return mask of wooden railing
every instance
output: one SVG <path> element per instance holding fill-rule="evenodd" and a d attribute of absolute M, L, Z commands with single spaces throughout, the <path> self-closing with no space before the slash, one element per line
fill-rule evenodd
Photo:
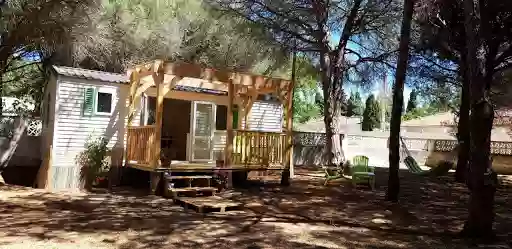
<path fill-rule="evenodd" d="M 239 130 L 234 132 L 233 150 L 232 159 L 232 163 L 236 165 L 247 165 L 270 166 L 283 166 L 285 162 L 286 145 L 287 143 L 286 138 L 286 134 L 282 133 L 268 132 L 246 131 Z"/>
<path fill-rule="evenodd" d="M 152 125 L 147 126 L 134 126 L 128 127 L 127 136 L 127 161 L 135 161 L 139 164 L 150 165 L 152 161 L 153 153 L 150 152 L 154 143 L 156 126 Z"/>

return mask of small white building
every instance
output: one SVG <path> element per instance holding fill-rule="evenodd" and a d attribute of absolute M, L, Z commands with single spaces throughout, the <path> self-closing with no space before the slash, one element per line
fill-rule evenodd
<path fill-rule="evenodd" d="M 43 121 L 41 154 L 43 159 L 43 166 L 49 168 L 49 189 L 73 189 L 78 187 L 80 169 L 76 162 L 77 155 L 83 150 L 88 137 L 105 137 L 108 141 L 108 145 L 112 150 L 112 163 L 117 166 L 124 165 L 127 120 L 130 91 L 129 79 L 126 75 L 75 68 L 54 66 L 54 71 L 44 93 L 41 116 Z M 203 162 L 215 163 L 215 148 L 223 148 L 225 142 L 226 118 L 227 112 L 226 103 L 227 93 L 199 87 L 182 86 L 178 84 L 165 95 L 164 102 L 162 128 L 162 149 L 167 148 L 171 151 L 170 158 L 179 161 L 193 161 L 198 157 Z M 258 131 L 281 132 L 283 125 L 283 105 L 264 96 L 259 96 L 247 118 L 247 129 Z M 132 126 L 151 125 L 154 121 L 156 88 L 152 87 L 145 91 L 141 101 L 136 106 L 136 116 L 132 122 Z M 189 150 L 191 141 L 197 141 L 192 129 L 200 125 L 210 132 L 206 148 L 200 150 Z M 236 121 L 235 128 L 239 123 L 245 127 L 245 123 Z"/>
<path fill-rule="evenodd" d="M 453 112 L 442 112 L 419 118 L 405 121 L 402 122 L 401 127 L 401 132 L 426 133 L 431 134 L 450 135 L 455 136 L 457 131 L 457 126 L 456 122 L 457 118 Z M 496 112 L 491 137 L 492 141 L 501 142 L 512 142 L 512 137 L 510 136 L 512 124 L 512 114 L 509 110 L 501 109 Z"/>

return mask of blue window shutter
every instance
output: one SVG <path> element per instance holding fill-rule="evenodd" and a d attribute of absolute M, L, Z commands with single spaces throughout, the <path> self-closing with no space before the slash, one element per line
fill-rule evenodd
<path fill-rule="evenodd" d="M 91 88 L 86 88 L 84 92 L 83 115 L 92 115 L 94 111 L 95 99 L 95 92 L 96 94 L 95 88 Z"/>
<path fill-rule="evenodd" d="M 238 105 L 234 105 L 234 107 L 232 111 L 233 121 L 233 129 L 238 129 L 241 127 L 238 127 L 239 114 Z"/>
<path fill-rule="evenodd" d="M 238 118 L 239 120 L 238 110 L 233 110 L 233 129 L 237 129 L 239 128 L 238 125 Z"/>

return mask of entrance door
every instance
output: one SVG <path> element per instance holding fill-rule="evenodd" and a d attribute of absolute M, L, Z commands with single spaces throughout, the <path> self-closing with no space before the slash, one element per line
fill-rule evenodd
<path fill-rule="evenodd" d="M 191 130 L 191 148 L 190 146 L 191 157 L 190 157 L 192 161 L 200 161 L 204 162 L 209 161 L 214 161 L 213 154 L 213 138 L 215 126 L 216 110 L 216 104 L 208 102 L 192 101 Z"/>

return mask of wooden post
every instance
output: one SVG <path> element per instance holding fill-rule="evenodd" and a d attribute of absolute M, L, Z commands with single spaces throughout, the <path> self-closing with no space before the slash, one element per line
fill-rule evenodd
<path fill-rule="evenodd" d="M 137 88 L 139 87 L 140 81 L 140 74 L 141 68 L 139 67 L 137 68 L 131 72 L 130 77 L 130 86 L 128 110 L 128 115 L 127 126 L 129 126 L 132 124 L 134 116 L 135 116 L 135 105 Z"/>
<path fill-rule="evenodd" d="M 128 127 L 132 125 L 133 120 L 135 116 L 135 97 L 137 89 L 140 83 L 140 73 L 141 69 L 142 68 L 138 67 L 135 70 L 131 70 L 131 72 L 129 72 L 130 82 L 130 90 L 128 98 L 128 108 L 127 121 L 124 132 L 125 132 L 126 136 L 126 144 L 124 150 L 124 164 L 122 165 L 127 165 L 128 163 L 128 151 L 131 150 L 130 145 L 130 140 L 127 134 L 128 134 Z"/>
<path fill-rule="evenodd" d="M 228 85 L 228 95 L 227 118 L 227 131 L 225 151 L 225 167 L 231 167 L 232 165 L 231 158 L 232 160 L 233 142 L 234 138 L 233 127 L 233 117 L 234 91 L 234 85 L 232 81 L 233 80 L 229 80 Z M 228 187 L 232 187 L 232 173 L 230 169 L 228 172 Z"/>
<path fill-rule="evenodd" d="M 155 127 L 154 138 L 152 139 L 153 143 L 153 147 L 150 167 L 155 168 L 160 165 L 161 143 L 162 123 L 163 108 L 165 86 L 163 83 L 164 78 L 164 74 L 162 68 L 162 63 L 158 61 L 154 65 L 153 72 L 152 77 L 153 75 L 153 80 L 157 88 L 156 101 L 155 123 Z"/>

